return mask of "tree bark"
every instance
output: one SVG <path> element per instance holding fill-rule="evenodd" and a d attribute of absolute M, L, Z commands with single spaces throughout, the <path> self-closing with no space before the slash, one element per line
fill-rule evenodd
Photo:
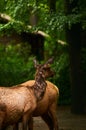
<path fill-rule="evenodd" d="M 30 33 L 22 32 L 21 35 L 23 41 L 26 42 L 31 45 L 31 54 L 37 57 L 38 60 L 43 60 L 44 58 L 44 41 L 45 39 L 43 35 L 36 33 Z"/>
<path fill-rule="evenodd" d="M 79 114 L 84 112 L 84 101 L 83 103 L 84 99 L 84 90 L 83 92 L 84 88 L 82 78 L 81 62 L 81 56 L 80 58 L 81 52 L 81 44 L 80 29 L 80 25 L 72 25 L 71 30 L 67 30 L 67 40 L 69 44 L 69 49 L 70 65 L 70 72 L 71 76 L 70 74 L 71 82 L 71 111 L 74 113 L 78 113 L 76 114 L 80 113 Z"/>
<path fill-rule="evenodd" d="M 56 0 L 49 0 L 48 3 L 50 10 L 50 12 L 56 12 Z"/>
<path fill-rule="evenodd" d="M 79 23 L 74 23 L 76 24 L 72 24 L 70 30 L 67 25 L 66 27 L 66 35 L 67 41 L 69 45 L 69 50 L 70 66 L 70 71 L 71 87 L 71 112 L 77 114 L 85 113 L 84 112 L 84 86 L 82 78 L 81 62 L 81 24 Z M 66 16 L 68 14 L 72 14 L 72 8 L 73 10 L 76 6 L 77 7 L 78 0 L 75 0 L 75 3 L 71 3 L 71 5 L 68 0 L 65 0 L 65 12 Z"/>

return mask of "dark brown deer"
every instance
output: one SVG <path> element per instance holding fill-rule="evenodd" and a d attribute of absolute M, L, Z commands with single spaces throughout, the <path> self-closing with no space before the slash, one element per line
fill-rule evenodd
<path fill-rule="evenodd" d="M 17 124 L 22 118 L 23 130 L 27 130 L 27 124 L 32 118 L 33 111 L 36 109 L 37 104 L 43 97 L 45 93 L 47 84 L 45 80 L 45 78 L 53 75 L 54 74 L 53 72 L 50 68 L 49 63 L 50 65 L 52 63 L 52 59 L 49 59 L 46 63 L 42 65 L 37 63 L 35 59 L 34 61 L 36 69 L 35 80 L 34 84 L 32 86 L 24 85 L 23 84 L 15 86 L 10 88 L 11 87 L 5 88 L 7 87 L 0 87 L 0 130 L 5 130 L 5 129 L 8 125 Z"/>

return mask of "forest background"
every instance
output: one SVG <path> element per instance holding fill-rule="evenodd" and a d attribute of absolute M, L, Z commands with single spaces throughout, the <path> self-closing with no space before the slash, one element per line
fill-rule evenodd
<path fill-rule="evenodd" d="M 52 67 L 56 73 L 54 77 L 49 79 L 52 82 L 57 85 L 60 91 L 59 105 L 71 105 L 71 112 L 79 114 L 86 112 L 86 55 L 86 1 L 84 0 L 46 0 L 1 0 L 0 5 L 0 86 L 10 86 L 15 85 L 28 80 L 34 79 L 35 70 L 33 64 L 33 60 L 35 56 L 40 62 L 46 61 L 50 57 L 54 56 L 54 62 Z"/>

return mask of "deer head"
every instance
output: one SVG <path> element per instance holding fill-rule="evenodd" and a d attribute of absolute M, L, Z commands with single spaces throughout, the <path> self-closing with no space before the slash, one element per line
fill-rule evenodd
<path fill-rule="evenodd" d="M 43 78 L 47 78 L 53 76 L 54 75 L 54 71 L 52 70 L 51 69 L 50 64 L 52 64 L 53 60 L 53 58 L 51 58 L 44 64 L 38 64 L 37 60 L 35 58 L 34 63 L 34 65 L 36 69 L 36 75 L 39 73 Z"/>
<path fill-rule="evenodd" d="M 38 100 L 42 99 L 45 93 L 46 88 L 47 84 L 46 82 L 46 78 L 50 77 L 54 75 L 54 72 L 51 70 L 50 65 L 52 63 L 53 59 L 52 58 L 50 59 L 44 64 L 38 64 L 38 63 L 35 58 L 34 63 L 34 65 L 36 69 L 35 79 L 34 90 L 35 95 L 37 99 Z"/>

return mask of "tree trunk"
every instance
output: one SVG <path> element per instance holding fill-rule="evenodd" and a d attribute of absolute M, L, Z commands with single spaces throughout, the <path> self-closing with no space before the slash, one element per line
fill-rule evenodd
<path fill-rule="evenodd" d="M 84 99 L 84 91 L 83 93 L 84 88 L 82 80 L 82 76 L 81 63 L 81 56 L 80 58 L 81 52 L 80 54 L 81 50 L 81 44 L 80 29 L 80 25 L 78 24 L 76 25 L 72 25 L 71 30 L 67 30 L 67 40 L 69 44 L 69 50 L 70 64 L 71 84 L 71 95 L 72 93 L 71 98 L 71 111 L 74 113 L 83 113 L 84 111 L 84 102 L 82 101 L 84 101 L 83 97 Z"/>
<path fill-rule="evenodd" d="M 37 57 L 38 60 L 43 60 L 44 58 L 44 41 L 45 39 L 43 35 L 36 33 L 29 33 L 23 32 L 22 34 L 21 32 L 21 37 L 23 41 L 28 43 L 27 45 L 27 47 L 29 43 L 31 45 L 31 54 Z"/>
<path fill-rule="evenodd" d="M 51 11 L 56 12 L 56 0 L 49 0 L 48 3 L 50 10 L 50 12 L 53 12 Z"/>
<path fill-rule="evenodd" d="M 84 85 L 82 79 L 81 61 L 81 56 L 80 58 L 81 52 L 81 24 L 79 23 L 75 23 L 77 24 L 72 24 L 70 30 L 67 25 L 66 30 L 66 35 L 67 41 L 69 45 L 69 49 L 70 65 L 70 73 L 71 75 L 70 74 L 71 82 L 71 112 L 73 113 L 80 114 L 84 112 Z M 67 1 L 65 0 L 65 8 L 66 14 L 71 14 L 72 12 L 72 8 L 73 10 L 76 6 L 77 8 L 77 3 L 78 1 L 76 0 L 75 3 L 68 3 L 68 0 Z"/>
<path fill-rule="evenodd" d="M 31 46 L 31 52 L 36 56 L 38 60 L 43 60 L 44 58 L 44 37 L 42 35 L 38 34 L 29 34 L 29 39 Z M 38 11 L 35 11 L 35 12 L 31 14 L 30 21 L 31 26 L 37 26 L 39 20 Z M 36 0 L 36 6 L 38 6 L 39 2 L 39 0 Z"/>

